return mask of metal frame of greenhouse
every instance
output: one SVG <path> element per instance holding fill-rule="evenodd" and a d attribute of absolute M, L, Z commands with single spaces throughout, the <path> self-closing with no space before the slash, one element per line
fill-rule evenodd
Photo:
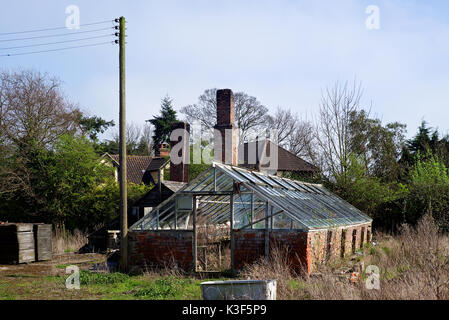
<path fill-rule="evenodd" d="M 312 184 L 247 170 L 237 167 L 214 162 L 211 168 L 203 172 L 196 178 L 154 209 L 147 215 L 130 227 L 130 231 L 193 230 L 193 261 L 197 260 L 197 224 L 212 225 L 222 225 L 227 223 L 230 229 L 231 245 L 232 253 L 234 243 L 233 238 L 235 230 L 249 229 L 264 230 L 267 235 L 270 230 L 295 230 L 299 232 L 306 232 L 371 223 L 372 219 L 353 206 L 327 190 L 321 184 Z M 265 256 L 269 254 L 269 237 L 265 236 Z M 233 253 L 230 260 L 234 270 Z"/>

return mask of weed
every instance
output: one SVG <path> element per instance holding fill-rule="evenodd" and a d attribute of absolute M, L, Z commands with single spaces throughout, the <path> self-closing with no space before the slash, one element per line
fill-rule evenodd
<path fill-rule="evenodd" d="M 124 282 L 129 280 L 129 276 L 125 274 L 121 273 L 95 273 L 81 269 L 80 274 L 80 285 L 109 285 Z"/>

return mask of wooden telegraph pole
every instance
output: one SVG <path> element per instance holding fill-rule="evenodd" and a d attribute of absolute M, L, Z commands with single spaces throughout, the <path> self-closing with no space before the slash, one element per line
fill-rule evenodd
<path fill-rule="evenodd" d="M 127 211 L 127 168 L 126 137 L 126 109 L 125 86 L 125 19 L 123 16 L 116 20 L 119 24 L 119 41 L 118 39 L 119 47 L 119 53 L 120 95 L 119 128 L 119 137 L 120 141 L 119 148 L 119 158 L 120 168 L 119 172 L 120 190 L 120 219 L 121 245 L 120 250 L 121 254 L 120 259 L 120 267 L 122 271 L 128 271 L 128 253 L 127 234 L 128 230 Z"/>

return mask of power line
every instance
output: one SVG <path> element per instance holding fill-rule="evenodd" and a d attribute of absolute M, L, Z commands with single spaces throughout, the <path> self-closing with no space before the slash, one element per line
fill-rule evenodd
<path fill-rule="evenodd" d="M 81 31 L 70 33 L 57 34 L 51 35 L 39 36 L 23 38 L 9 39 L 4 39 L 0 40 L 0 42 L 9 42 L 14 41 L 27 40 L 45 38 L 55 37 L 64 36 L 70 36 L 79 34 L 96 32 L 101 31 L 107 30 L 114 29 L 114 27 L 109 27 L 107 28 L 103 28 L 92 30 L 85 31 Z"/>
<path fill-rule="evenodd" d="M 52 49 L 39 51 L 27 52 L 22 53 L 4 54 L 0 55 L 0 57 L 18 56 L 23 55 L 27 55 L 41 53 L 59 51 L 73 49 L 77 48 L 88 47 L 98 46 L 108 44 L 114 44 L 114 42 L 112 41 L 107 41 L 109 42 L 104 42 L 92 44 L 76 46 L 67 47 L 63 48 Z"/>
<path fill-rule="evenodd" d="M 57 27 L 53 28 L 49 28 L 32 30 L 24 31 L 12 32 L 0 33 L 0 36 L 18 34 L 31 33 L 47 31 L 59 30 L 63 29 L 67 29 L 67 27 Z M 95 25 L 107 23 L 114 22 L 114 20 L 105 20 L 107 21 L 103 21 L 85 24 L 80 25 L 80 27 L 85 26 Z"/>
<path fill-rule="evenodd" d="M 44 43 L 30 45 L 11 47 L 0 47 L 0 50 L 5 50 L 16 49 L 32 47 L 41 46 L 58 44 L 65 43 L 80 41 L 95 39 L 109 37 L 115 35 L 113 34 L 107 34 L 109 35 L 105 35 L 90 37 L 77 39 L 61 41 L 54 42 Z"/>

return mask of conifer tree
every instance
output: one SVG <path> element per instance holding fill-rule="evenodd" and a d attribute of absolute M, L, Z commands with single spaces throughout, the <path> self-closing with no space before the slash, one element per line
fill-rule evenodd
<path fill-rule="evenodd" d="M 177 122 L 177 117 L 176 112 L 173 108 L 173 99 L 167 95 L 162 99 L 160 115 L 158 116 L 154 116 L 153 119 L 148 120 L 154 127 L 153 143 L 153 148 L 156 155 L 160 155 L 160 147 L 162 143 L 169 143 L 171 131 L 171 127 L 172 123 Z"/>

